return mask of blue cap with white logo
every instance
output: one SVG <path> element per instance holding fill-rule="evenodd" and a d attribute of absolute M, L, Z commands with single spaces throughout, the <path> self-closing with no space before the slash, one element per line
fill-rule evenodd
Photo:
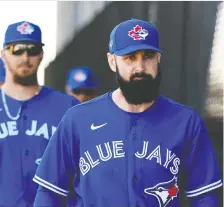
<path fill-rule="evenodd" d="M 4 83 L 5 81 L 5 67 L 3 62 L 1 58 L 0 59 L 0 82 Z"/>
<path fill-rule="evenodd" d="M 19 22 L 12 24 L 10 24 L 7 29 L 5 35 L 5 39 L 3 45 L 3 47 L 10 43 L 24 41 L 40 43 L 40 44 L 44 45 L 42 42 L 42 35 L 41 30 L 39 26 L 27 21 L 21 21 L 23 22 Z"/>
<path fill-rule="evenodd" d="M 109 51 L 111 54 L 115 54 L 119 56 L 122 56 L 135 51 L 148 49 L 153 50 L 160 53 L 164 53 L 160 50 L 159 45 L 159 34 L 155 26 L 152 24 L 146 21 L 136 19 L 132 19 L 123 22 L 116 26 L 112 31 L 110 35 L 109 47 Z"/>
<path fill-rule="evenodd" d="M 73 90 L 79 88 L 96 88 L 97 86 L 97 85 L 96 81 L 94 77 L 91 69 L 86 67 L 76 67 L 78 68 L 73 68 L 73 69 L 69 71 L 66 82 L 67 86 L 69 90 Z"/>

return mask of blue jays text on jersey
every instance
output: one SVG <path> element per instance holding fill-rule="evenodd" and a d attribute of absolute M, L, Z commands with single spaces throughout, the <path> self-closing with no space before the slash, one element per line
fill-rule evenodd
<path fill-rule="evenodd" d="M 75 190 L 76 196 L 76 207 L 132 207 L 137 206 L 146 207 L 150 206 L 157 207 L 179 207 L 180 191 L 185 191 L 186 197 L 194 197 L 205 193 L 222 186 L 219 169 L 214 151 L 203 122 L 195 111 L 160 95 L 149 109 L 140 113 L 131 113 L 123 111 L 113 102 L 111 92 L 100 97 L 74 107 L 68 111 L 61 121 L 46 150 L 33 180 L 40 185 L 58 194 L 66 196 Z M 38 200 L 42 198 L 37 196 Z"/>
<path fill-rule="evenodd" d="M 21 107 L 20 119 L 16 120 L 11 119 L 7 116 L 1 97 L 0 100 L 0 206 L 15 207 L 24 207 L 34 202 L 37 186 L 32 180 L 37 167 L 41 160 L 41 158 L 50 138 L 54 133 L 61 119 L 67 110 L 78 103 L 76 99 L 46 87 L 42 87 L 40 93 L 27 101 L 18 101 L 6 96 L 6 102 L 11 115 L 17 114 L 20 107 Z"/>
<path fill-rule="evenodd" d="M 118 141 L 114 141 L 101 144 L 97 145 L 94 153 L 96 155 L 95 160 L 88 150 L 84 152 L 84 156 L 80 157 L 79 164 L 79 168 L 83 176 L 84 176 L 91 170 L 102 163 L 103 163 L 110 160 L 111 159 L 121 158 L 125 157 L 124 144 L 122 140 Z M 156 148 L 149 152 L 148 149 L 149 142 L 147 141 L 143 141 L 141 150 L 134 153 L 134 156 L 138 159 L 145 159 L 149 161 L 153 160 L 153 161 L 166 168 L 170 165 L 169 169 L 172 174 L 175 175 L 177 174 L 179 170 L 180 160 L 173 152 L 168 149 L 162 150 L 161 152 L 161 147 L 159 144 Z M 161 158 L 163 154 L 164 160 L 161 159 Z"/>

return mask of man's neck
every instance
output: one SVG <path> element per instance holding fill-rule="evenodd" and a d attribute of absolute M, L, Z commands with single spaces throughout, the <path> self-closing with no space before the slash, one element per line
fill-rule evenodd
<path fill-rule="evenodd" d="M 40 88 L 39 84 L 34 85 L 30 86 L 25 86 L 18 84 L 6 81 L 3 85 L 1 89 L 5 92 L 4 93 L 12 98 L 20 101 L 24 101 L 30 99 L 34 96 L 39 93 L 41 86 Z"/>
<path fill-rule="evenodd" d="M 145 103 L 137 105 L 131 104 L 128 103 L 122 93 L 120 89 L 117 89 L 117 90 L 113 92 L 112 97 L 113 100 L 118 107 L 127 112 L 135 113 L 139 113 L 143 112 L 150 107 L 151 107 L 151 106 L 154 102 L 154 101 L 149 103 Z"/>

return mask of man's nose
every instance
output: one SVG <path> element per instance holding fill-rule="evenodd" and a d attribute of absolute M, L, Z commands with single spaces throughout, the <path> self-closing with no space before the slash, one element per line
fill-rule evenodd
<path fill-rule="evenodd" d="M 28 62 L 27 61 L 29 57 L 27 51 L 25 51 L 21 56 L 21 57 L 24 62 Z"/>
<path fill-rule="evenodd" d="M 142 57 L 138 57 L 136 60 L 134 69 L 135 73 L 140 73 L 145 71 L 145 62 L 143 58 Z"/>

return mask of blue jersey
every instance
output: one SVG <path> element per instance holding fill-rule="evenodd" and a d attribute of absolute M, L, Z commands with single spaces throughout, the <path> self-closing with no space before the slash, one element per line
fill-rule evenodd
<path fill-rule="evenodd" d="M 55 131 L 60 121 L 67 110 L 78 103 L 80 103 L 72 97 L 44 86 L 43 86 L 39 94 L 26 101 L 18 101 L 6 95 L 2 97 L 2 91 L 0 91 L 0 206 L 15 207 L 26 207 L 34 202 L 37 188 L 38 185 L 32 181 L 33 176 L 35 175 L 36 169 L 40 162 L 41 158 L 50 138 Z M 21 111 L 17 120 L 10 119 L 8 113 L 15 117 L 18 113 L 21 107 Z M 4 97 L 6 102 L 4 105 Z"/>
<path fill-rule="evenodd" d="M 40 185 L 62 196 L 68 196 L 73 190 L 76 194 L 76 207 L 132 207 L 136 206 L 147 207 L 179 207 L 180 195 L 182 191 L 188 197 L 194 197 L 205 193 L 222 186 L 221 177 L 214 150 L 204 124 L 195 111 L 160 95 L 149 109 L 140 113 L 131 113 L 121 110 L 112 100 L 110 92 L 100 97 L 74 107 L 67 112 L 60 123 L 45 152 L 41 163 L 33 180 Z"/>

